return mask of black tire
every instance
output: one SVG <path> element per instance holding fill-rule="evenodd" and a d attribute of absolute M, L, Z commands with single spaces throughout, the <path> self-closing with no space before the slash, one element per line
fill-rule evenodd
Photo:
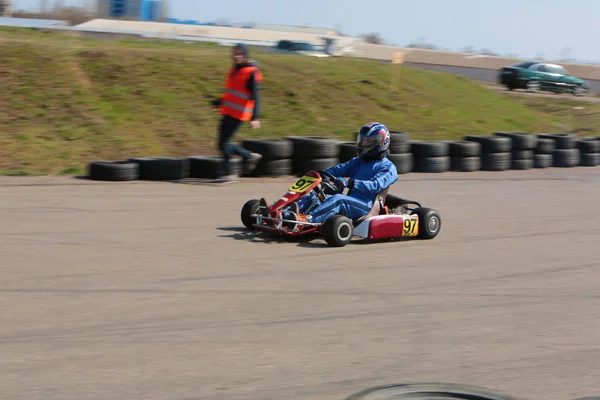
<path fill-rule="evenodd" d="M 555 142 L 555 149 L 573 149 L 577 147 L 577 144 L 575 138 L 572 134 L 539 134 L 538 136 L 539 138 L 550 139 Z"/>
<path fill-rule="evenodd" d="M 574 167 L 580 165 L 581 159 L 581 154 L 579 149 L 575 148 L 568 149 L 556 149 L 553 154 L 553 167 L 565 168 Z"/>
<path fill-rule="evenodd" d="M 450 152 L 450 147 L 449 142 L 441 141 L 411 141 L 411 153 L 417 158 L 441 157 L 445 157 L 449 156 Z"/>
<path fill-rule="evenodd" d="M 505 171 L 510 169 L 511 165 L 511 152 L 503 152 L 501 153 L 483 153 L 481 159 L 482 157 L 482 170 L 487 171 Z"/>
<path fill-rule="evenodd" d="M 419 230 L 418 237 L 424 239 L 433 239 L 438 235 L 441 228 L 441 217 L 439 213 L 435 210 L 429 208 L 423 207 L 418 207 L 413 210 L 411 214 L 417 215 L 419 218 Z"/>
<path fill-rule="evenodd" d="M 389 150 L 391 154 L 398 154 L 407 153 L 411 151 L 411 147 L 410 136 L 408 133 L 402 132 L 390 131 L 390 136 L 391 140 Z"/>
<path fill-rule="evenodd" d="M 293 166 L 293 174 L 298 176 L 302 175 L 311 170 L 324 170 L 329 168 L 339 163 L 339 159 L 337 158 L 306 159 L 302 158 L 298 158 L 292 160 Z"/>
<path fill-rule="evenodd" d="M 409 173 L 413 171 L 414 157 L 412 153 L 406 153 L 402 154 L 390 154 L 386 157 L 396 166 L 397 171 L 399 175 Z"/>
<path fill-rule="evenodd" d="M 241 211 L 241 218 L 242 222 L 247 229 L 252 230 L 256 230 L 253 226 L 257 219 L 251 217 L 251 215 L 255 214 L 259 206 L 260 201 L 256 199 L 251 199 L 246 202 L 243 207 Z"/>
<path fill-rule="evenodd" d="M 342 142 L 328 137 L 310 136 L 294 136 L 286 138 L 293 142 L 293 154 L 292 158 L 315 159 L 320 159 L 339 158 L 339 148 Z"/>
<path fill-rule="evenodd" d="M 534 164 L 534 162 L 533 158 L 529 159 L 512 159 L 511 162 L 511 169 L 514 170 L 527 170 L 533 168 Z"/>
<path fill-rule="evenodd" d="M 253 177 L 270 176 L 288 176 L 293 174 L 293 163 L 291 159 L 270 160 L 266 160 L 262 159 L 257 165 L 256 169 L 251 173 L 247 175 Z"/>
<path fill-rule="evenodd" d="M 480 143 L 473 141 L 468 141 L 460 140 L 449 143 L 450 155 L 453 159 L 454 158 L 479 157 L 482 152 L 482 146 Z"/>
<path fill-rule="evenodd" d="M 450 171 L 450 156 L 442 156 L 440 157 L 415 157 L 413 170 L 414 172 L 429 173 L 441 173 Z"/>
<path fill-rule="evenodd" d="M 459 384 L 435 383 L 417 383 L 413 384 L 394 384 L 378 386 L 365 389 L 349 396 L 344 400 L 388 400 L 397 399 L 428 400 L 432 399 L 463 400 L 523 400 L 518 398 L 475 386 Z"/>
<path fill-rule="evenodd" d="M 600 396 L 593 396 L 591 397 L 582 397 L 574 399 L 571 400 L 600 400 Z"/>
<path fill-rule="evenodd" d="M 600 153 L 583 153 L 581 154 L 581 158 L 580 165 L 583 166 L 590 167 L 599 166 L 600 164 Z"/>
<path fill-rule="evenodd" d="M 534 150 L 528 150 L 514 149 L 511 151 L 511 155 L 512 159 L 516 159 L 521 160 L 525 159 L 526 160 L 533 159 Z"/>
<path fill-rule="evenodd" d="M 290 159 L 293 155 L 294 149 L 294 145 L 291 140 L 283 139 L 268 140 L 260 139 L 246 139 L 242 141 L 242 147 L 252 152 L 258 153 L 262 155 L 264 160 L 270 161 L 273 160 Z"/>
<path fill-rule="evenodd" d="M 224 173 L 224 164 L 222 156 L 189 156 L 190 168 L 190 177 L 194 178 L 215 179 L 221 177 Z M 232 174 L 242 175 L 243 171 L 243 159 L 240 157 L 233 157 L 230 161 L 231 169 Z"/>
<path fill-rule="evenodd" d="M 536 135 L 529 134 L 516 132 L 496 132 L 495 135 L 497 136 L 510 138 L 512 142 L 511 145 L 513 149 L 528 150 L 532 150 L 536 148 L 538 139 Z"/>
<path fill-rule="evenodd" d="M 352 240 L 353 234 L 353 223 L 351 219 L 345 216 L 337 214 L 326 220 L 321 227 L 321 234 L 328 244 L 333 247 L 344 247 Z"/>
<path fill-rule="evenodd" d="M 553 155 L 551 154 L 534 154 L 534 168 L 547 168 L 552 167 L 553 163 Z"/>
<path fill-rule="evenodd" d="M 472 141 L 480 143 L 482 147 L 482 153 L 504 153 L 509 152 L 512 148 L 512 141 L 509 137 L 495 136 L 472 135 L 468 135 L 464 137 L 464 141 Z"/>
<path fill-rule="evenodd" d="M 582 154 L 589 153 L 600 153 L 600 141 L 596 138 L 585 138 L 577 141 L 577 146 L 579 150 L 580 150 Z"/>
<path fill-rule="evenodd" d="M 540 154 L 552 154 L 556 147 L 555 141 L 553 139 L 541 138 L 538 137 L 537 145 L 535 151 L 535 153 Z"/>
<path fill-rule="evenodd" d="M 173 181 L 188 178 L 190 175 L 190 164 L 189 159 L 185 158 L 153 157 L 142 157 L 138 158 L 133 158 L 128 161 L 139 164 L 139 179 L 143 180 L 166 181 Z"/>
<path fill-rule="evenodd" d="M 357 150 L 356 143 L 350 142 L 344 142 L 340 144 L 339 151 L 339 161 L 342 162 L 346 162 L 358 156 Z"/>
<path fill-rule="evenodd" d="M 480 156 L 475 156 L 473 157 L 455 157 L 451 158 L 451 171 L 464 172 L 471 172 L 480 171 L 482 163 Z"/>
<path fill-rule="evenodd" d="M 128 161 L 95 161 L 88 164 L 88 178 L 92 180 L 109 181 L 130 181 L 139 179 L 139 165 L 136 163 Z"/>

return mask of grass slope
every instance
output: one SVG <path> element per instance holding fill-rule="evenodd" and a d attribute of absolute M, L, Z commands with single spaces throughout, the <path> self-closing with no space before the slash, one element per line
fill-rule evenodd
<path fill-rule="evenodd" d="M 0 139 L 0 172 L 5 173 L 79 173 L 89 161 L 100 159 L 120 159 L 137 156 L 216 154 L 216 134 L 219 115 L 210 105 L 210 100 L 220 94 L 226 71 L 230 64 L 230 48 L 209 44 L 163 43 L 126 40 L 119 41 L 77 38 L 57 33 L 46 33 L 17 29 L 0 29 Z M 488 134 L 498 130 L 537 132 L 585 128 L 597 120 L 598 105 L 584 104 L 586 108 L 595 107 L 595 117 L 582 123 L 571 114 L 572 105 L 553 100 L 522 100 L 497 93 L 462 77 L 401 67 L 396 91 L 390 91 L 392 65 L 364 60 L 275 55 L 255 50 L 251 54 L 259 63 L 264 74 L 262 128 L 252 132 L 246 125 L 237 138 L 260 137 L 283 137 L 291 135 L 320 135 L 352 140 L 352 133 L 365 122 L 378 119 L 392 129 L 407 131 L 416 139 L 455 139 L 467 134 Z M 561 109 L 559 113 L 550 113 L 550 104 Z"/>

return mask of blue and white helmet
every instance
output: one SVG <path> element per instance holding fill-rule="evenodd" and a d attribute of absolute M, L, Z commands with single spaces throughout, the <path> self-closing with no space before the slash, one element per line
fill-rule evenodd
<path fill-rule="evenodd" d="M 357 137 L 357 142 L 356 142 L 358 154 L 361 158 L 379 156 L 385 154 L 389 149 L 391 138 L 390 132 L 386 126 L 377 122 L 371 122 L 364 125 L 359 131 Z"/>

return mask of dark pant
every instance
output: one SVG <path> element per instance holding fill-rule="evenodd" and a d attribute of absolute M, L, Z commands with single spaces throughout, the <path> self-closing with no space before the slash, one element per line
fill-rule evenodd
<path fill-rule="evenodd" d="M 230 162 L 232 155 L 237 154 L 241 156 L 246 160 L 250 158 L 252 154 L 251 152 L 238 145 L 231 143 L 230 142 L 239 128 L 243 125 L 243 121 L 224 115 L 221 121 L 220 128 L 218 145 L 223 155 L 224 163 L 224 169 L 225 175 L 231 175 L 231 169 Z"/>

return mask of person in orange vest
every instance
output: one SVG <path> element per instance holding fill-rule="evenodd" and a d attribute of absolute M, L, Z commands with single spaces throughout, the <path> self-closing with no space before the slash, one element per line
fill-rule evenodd
<path fill-rule="evenodd" d="M 254 170 L 262 158 L 261 154 L 253 153 L 242 147 L 231 142 L 235 134 L 244 122 L 249 121 L 251 129 L 260 129 L 259 113 L 260 109 L 259 92 L 259 83 L 263 81 L 263 76 L 256 62 L 248 59 L 248 50 L 244 44 L 237 44 L 233 49 L 233 56 L 234 66 L 229 70 L 225 84 L 225 89 L 223 95 L 212 103 L 215 107 L 219 107 L 222 118 L 220 125 L 218 145 L 224 160 L 224 175 L 216 181 L 226 183 L 238 181 L 237 177 L 231 174 L 231 158 L 234 153 L 244 157 L 244 171 L 248 173 Z"/>

